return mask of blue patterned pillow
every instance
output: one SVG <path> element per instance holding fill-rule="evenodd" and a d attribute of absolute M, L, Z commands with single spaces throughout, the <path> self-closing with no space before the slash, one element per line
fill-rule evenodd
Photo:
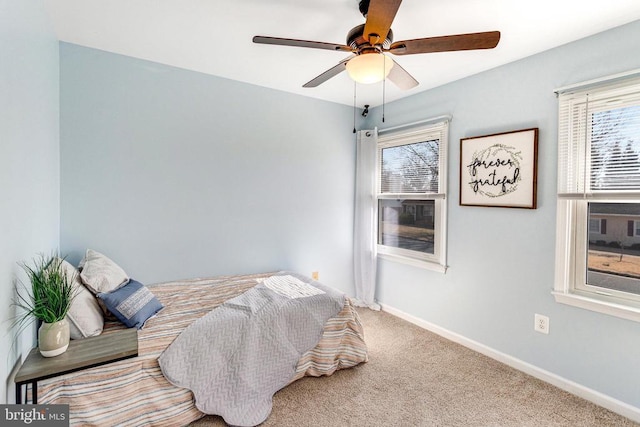
<path fill-rule="evenodd" d="M 96 294 L 98 298 L 103 301 L 104 305 L 123 323 L 128 327 L 135 327 L 140 330 L 147 320 L 163 308 L 163 306 L 150 290 L 142 284 L 132 279 L 125 284 L 114 291 Z"/>

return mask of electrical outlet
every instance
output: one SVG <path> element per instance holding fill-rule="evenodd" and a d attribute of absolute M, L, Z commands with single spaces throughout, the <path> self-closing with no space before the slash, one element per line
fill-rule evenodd
<path fill-rule="evenodd" d="M 314 271 L 313 273 L 312 271 L 312 279 L 317 281 L 318 279 L 319 281 L 319 273 L 318 271 Z"/>
<path fill-rule="evenodd" d="M 538 314 L 534 314 L 534 330 L 541 333 L 545 334 L 549 334 L 549 318 L 546 316 Z"/>

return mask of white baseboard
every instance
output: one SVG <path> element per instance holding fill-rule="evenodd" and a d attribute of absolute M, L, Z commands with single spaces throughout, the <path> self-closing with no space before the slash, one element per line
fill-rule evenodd
<path fill-rule="evenodd" d="M 640 408 L 631 405 L 594 390 L 550 372 L 472 340 L 385 304 L 380 304 L 384 311 L 468 348 L 548 383 L 568 392 L 612 411 L 636 422 L 640 422 Z"/>

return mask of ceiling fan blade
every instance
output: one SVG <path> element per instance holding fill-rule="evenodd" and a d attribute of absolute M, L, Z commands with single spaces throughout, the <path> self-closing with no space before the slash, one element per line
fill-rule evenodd
<path fill-rule="evenodd" d="M 335 66 L 327 70 L 321 74 L 310 81 L 304 84 L 303 87 L 307 88 L 316 87 L 333 77 L 339 74 L 346 69 L 346 63 L 356 55 L 351 55 L 343 60 Z"/>
<path fill-rule="evenodd" d="M 409 90 L 419 85 L 418 81 L 414 78 L 403 68 L 394 60 L 394 64 L 387 78 L 402 90 Z"/>
<path fill-rule="evenodd" d="M 500 39 L 500 31 L 487 32 L 463 34 L 447 36 L 435 37 L 416 39 L 394 42 L 387 51 L 396 55 L 402 55 L 426 53 L 454 51 L 482 49 L 490 49 L 496 47 Z"/>
<path fill-rule="evenodd" d="M 371 45 L 382 44 L 385 40 L 402 0 L 370 0 L 364 29 L 363 36 Z"/>
<path fill-rule="evenodd" d="M 300 47 L 312 48 L 329 50 L 340 51 L 346 51 L 351 52 L 352 48 L 345 45 L 321 42 L 274 37 L 262 36 L 253 36 L 253 43 Z"/>

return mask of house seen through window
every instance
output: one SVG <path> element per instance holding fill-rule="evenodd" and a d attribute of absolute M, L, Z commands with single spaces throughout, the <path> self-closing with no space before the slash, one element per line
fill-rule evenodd
<path fill-rule="evenodd" d="M 589 223 L 589 243 L 587 267 L 587 284 L 612 290 L 616 290 L 640 295 L 640 231 L 638 227 L 640 223 L 640 203 L 589 203 L 588 207 Z M 595 223 L 597 228 L 590 226 Z"/>

